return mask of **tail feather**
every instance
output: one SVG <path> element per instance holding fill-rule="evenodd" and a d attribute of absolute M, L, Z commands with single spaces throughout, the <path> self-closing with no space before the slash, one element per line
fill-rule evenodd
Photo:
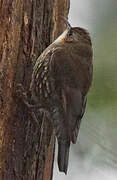
<path fill-rule="evenodd" d="M 58 163 L 59 171 L 64 172 L 66 175 L 67 173 L 68 166 L 69 154 L 70 142 L 66 141 L 68 142 L 64 142 L 60 141 L 59 143 L 58 141 Z"/>

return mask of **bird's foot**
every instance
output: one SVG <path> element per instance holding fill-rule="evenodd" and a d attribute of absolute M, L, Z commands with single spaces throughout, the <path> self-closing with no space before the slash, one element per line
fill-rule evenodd
<path fill-rule="evenodd" d="M 24 88 L 22 84 L 18 84 L 16 87 L 15 92 L 15 97 L 19 100 L 24 104 L 26 105 L 26 107 L 30 109 L 34 107 L 35 105 L 30 104 L 30 97 L 29 99 L 28 94 Z"/>
<path fill-rule="evenodd" d="M 29 98 L 28 94 L 24 88 L 22 84 L 17 84 L 16 88 L 15 86 L 15 91 L 14 96 L 17 103 L 18 105 L 19 102 L 24 104 L 27 109 L 28 109 L 28 113 L 31 114 L 32 119 L 37 123 L 35 124 L 39 124 L 38 121 L 38 120 L 34 111 L 35 107 L 35 105 L 31 104 L 30 103 L 30 96 Z"/>
<path fill-rule="evenodd" d="M 22 84 L 18 84 L 16 87 L 15 94 L 16 99 L 19 100 L 25 105 L 28 110 L 28 113 L 30 113 L 34 121 L 38 124 L 39 124 L 38 122 L 38 118 L 36 117 L 40 116 L 38 117 L 45 115 L 48 117 L 50 116 L 48 111 L 47 111 L 45 107 L 42 107 L 42 105 L 38 103 L 39 104 L 35 103 L 37 104 L 33 104 L 29 103 L 31 102 L 31 97 L 28 96 L 28 94 L 24 88 Z M 18 104 L 19 102 L 19 101 L 17 102 Z"/>

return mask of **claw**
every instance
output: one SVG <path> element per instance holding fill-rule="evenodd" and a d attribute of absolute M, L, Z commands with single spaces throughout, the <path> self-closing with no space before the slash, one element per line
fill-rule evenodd
<path fill-rule="evenodd" d="M 48 117 L 51 115 L 49 113 L 44 106 L 43 108 L 42 105 L 38 103 L 39 104 L 30 104 L 30 101 L 28 96 L 27 93 L 22 85 L 23 84 L 19 84 L 16 86 L 15 97 L 16 97 L 21 100 L 23 104 L 27 107 L 28 111 L 31 115 L 33 119 L 36 123 L 36 124 L 40 125 L 39 124 L 38 120 L 34 111 L 37 110 L 38 113 L 39 111 L 40 116 L 45 115 Z"/>
<path fill-rule="evenodd" d="M 23 98 L 27 99 L 27 97 L 28 99 L 27 94 L 23 86 L 21 85 L 23 84 L 18 84 L 16 87 L 16 92 L 15 93 L 18 98 Z"/>

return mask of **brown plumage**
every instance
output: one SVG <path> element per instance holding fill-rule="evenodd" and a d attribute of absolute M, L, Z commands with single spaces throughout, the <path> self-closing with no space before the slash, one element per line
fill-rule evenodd
<path fill-rule="evenodd" d="M 47 48 L 45 50 L 37 60 L 36 64 L 35 64 L 33 73 L 32 77 L 31 88 L 32 96 L 33 100 L 42 104 L 47 109 L 50 114 L 52 121 L 53 129 L 55 132 L 58 142 L 58 162 L 59 170 L 67 173 L 70 143 L 76 143 L 77 138 L 80 125 L 81 119 L 85 111 L 86 104 L 87 94 L 91 85 L 92 79 L 92 46 L 90 37 L 87 31 L 79 27 L 73 27 L 73 28 L 69 26 L 62 35 Z"/>

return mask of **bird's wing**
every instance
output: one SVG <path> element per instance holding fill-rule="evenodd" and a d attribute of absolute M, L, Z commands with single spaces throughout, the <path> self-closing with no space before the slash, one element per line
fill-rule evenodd
<path fill-rule="evenodd" d="M 54 79 L 55 79 L 55 86 L 56 92 L 58 95 L 60 99 L 61 105 L 63 107 L 65 115 L 65 122 L 64 120 L 66 131 L 69 131 L 70 140 L 74 143 L 76 143 L 76 141 L 80 125 L 81 119 L 85 111 L 86 103 L 86 96 L 92 81 L 92 63 L 90 57 L 84 57 L 84 55 L 77 57 L 77 59 L 72 59 L 72 57 L 66 54 L 65 54 L 63 49 L 57 49 L 54 53 L 52 57 L 51 63 L 51 67 Z"/>

